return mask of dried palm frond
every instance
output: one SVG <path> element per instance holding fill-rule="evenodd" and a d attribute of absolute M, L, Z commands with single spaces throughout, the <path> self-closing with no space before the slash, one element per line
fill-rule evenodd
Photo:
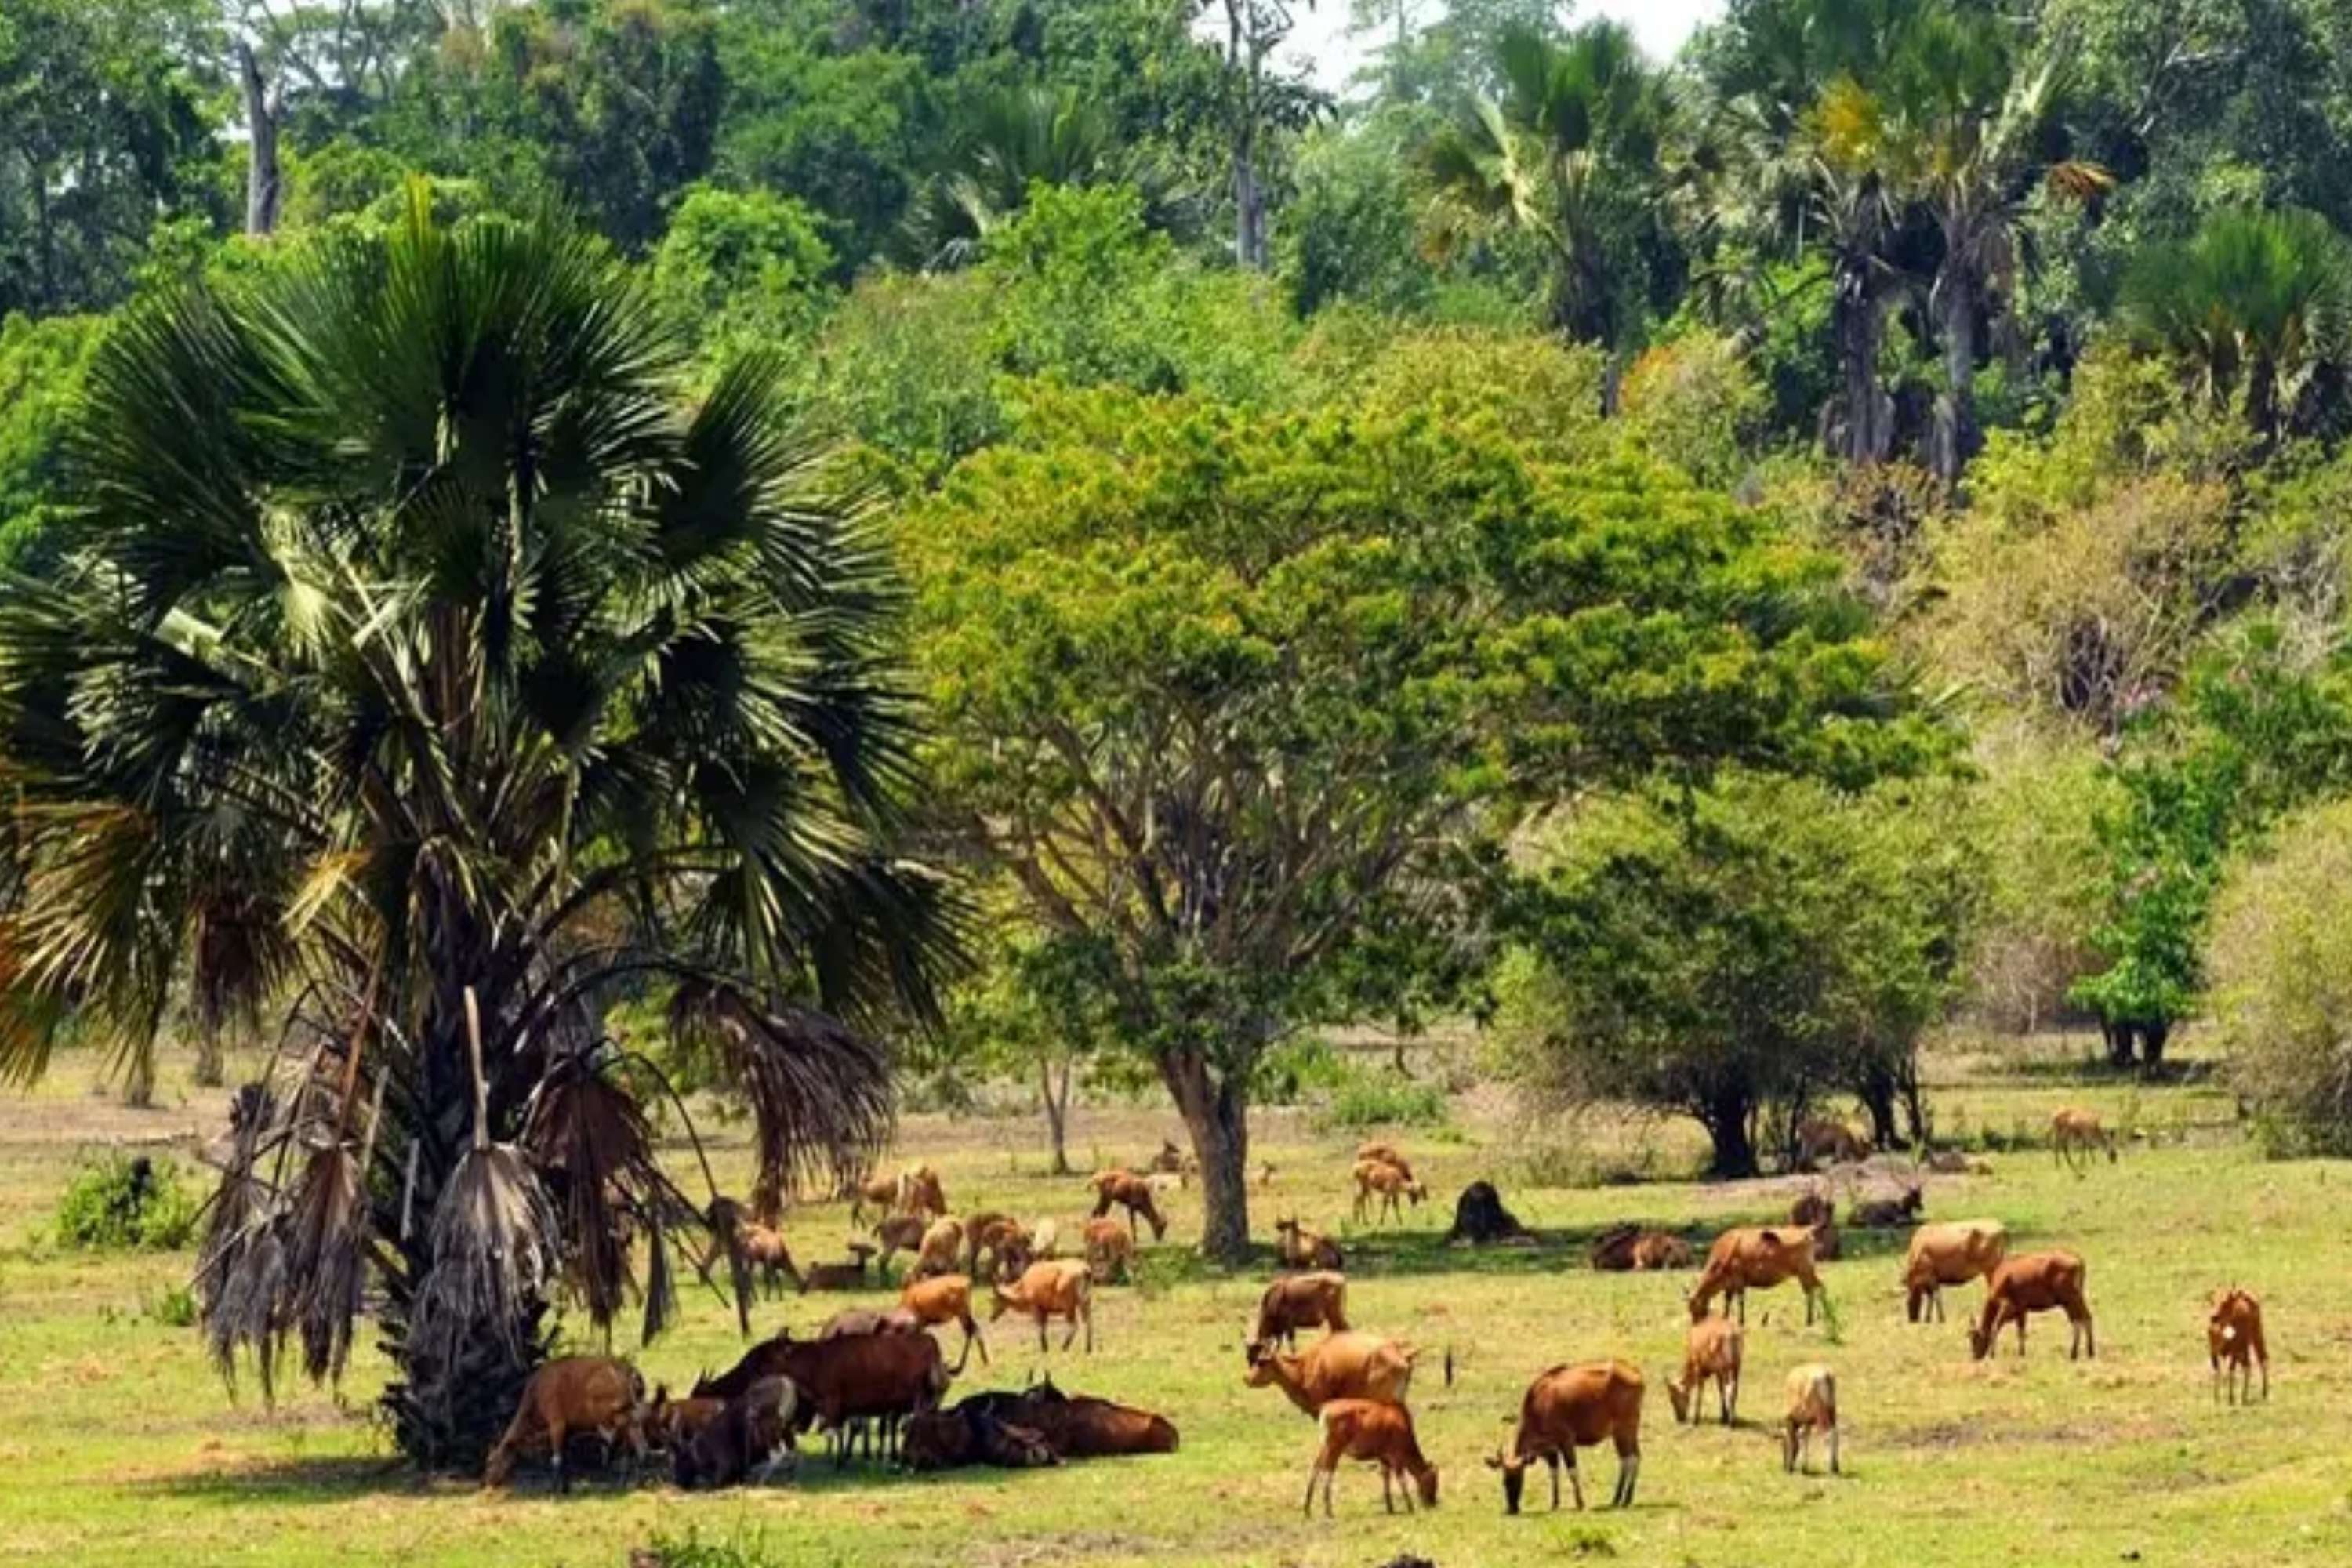
<path fill-rule="evenodd" d="M 802 1007 L 761 1005 L 734 987 L 709 983 L 680 985 L 670 1010 L 673 1031 L 709 1047 L 751 1103 L 754 1113 L 759 1184 L 771 1194 L 803 1192 L 811 1183 L 822 1188 L 842 1167 L 867 1167 L 886 1145 L 894 1119 L 888 1058 L 878 1047 L 831 1017 Z"/>
<path fill-rule="evenodd" d="M 540 1085 L 520 1140 L 539 1168 L 553 1177 L 569 1246 L 567 1278 L 600 1329 L 608 1329 L 634 1283 L 629 1262 L 630 1244 L 647 1199 L 658 1184 L 651 1129 L 633 1097 L 602 1075 L 585 1053 L 564 1057 Z"/>
<path fill-rule="evenodd" d="M 372 1222 L 372 1204 L 366 1183 L 381 1115 L 384 1084 L 379 1079 L 365 1136 L 357 1153 L 341 1140 L 313 1152 L 295 1186 L 288 1220 L 288 1267 L 295 1295 L 294 1308 L 302 1344 L 305 1372 L 315 1382 L 328 1378 L 339 1384 L 348 1359 L 353 1325 L 361 1309 Z"/>
<path fill-rule="evenodd" d="M 267 1401 L 274 1397 L 275 1365 L 283 1344 L 287 1318 L 278 1297 L 285 1277 L 284 1250 L 277 1231 L 281 1210 L 275 1192 L 256 1170 L 276 1120 L 276 1102 L 266 1084 L 253 1083 L 240 1089 L 231 1101 L 231 1149 L 224 1166 L 221 1183 L 209 1205 L 194 1284 L 208 1355 L 233 1393 L 239 1350 L 251 1352 Z"/>
<path fill-rule="evenodd" d="M 729 1265 L 730 1292 L 737 1310 L 740 1331 L 747 1338 L 750 1333 L 750 1305 L 757 1289 L 751 1264 L 744 1247 L 742 1235 L 744 1217 L 741 1205 L 730 1198 L 714 1197 L 702 1218 L 714 1241 L 714 1259 L 722 1256 Z"/>
<path fill-rule="evenodd" d="M 487 1331 L 508 1341 L 520 1352 L 520 1325 L 531 1321 L 559 1271 L 558 1217 L 529 1161 L 515 1145 L 491 1142 L 488 1131 L 488 1089 L 481 1064 L 478 1003 L 471 987 L 466 993 L 467 1036 L 475 1093 L 473 1143 L 455 1165 L 432 1217 L 428 1234 L 431 1267 L 415 1292 L 410 1321 L 412 1353 L 434 1356 L 444 1365 L 455 1364 L 459 1342 Z"/>

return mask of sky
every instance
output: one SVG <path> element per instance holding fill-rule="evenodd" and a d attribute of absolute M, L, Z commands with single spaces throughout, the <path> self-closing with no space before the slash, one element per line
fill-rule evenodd
<path fill-rule="evenodd" d="M 1645 48 L 1658 60 L 1668 59 L 1700 23 L 1720 14 L 1723 0 L 1579 0 L 1572 16 L 1580 20 L 1606 15 L 1630 23 Z M 1318 84 L 1330 90 L 1343 89 L 1362 54 L 1347 37 L 1349 0 L 1318 0 L 1311 9 L 1297 5 L 1297 28 L 1285 52 L 1293 58 L 1312 62 Z"/>

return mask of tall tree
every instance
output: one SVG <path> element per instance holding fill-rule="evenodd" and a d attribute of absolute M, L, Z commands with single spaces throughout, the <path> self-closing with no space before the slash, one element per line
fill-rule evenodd
<path fill-rule="evenodd" d="M 291 1338 L 313 1378 L 340 1373 L 368 1279 L 397 1374 L 384 1399 L 402 1449 L 430 1466 L 478 1461 L 545 1342 L 544 1310 L 566 1292 L 602 1327 L 641 1295 L 648 1337 L 664 1324 L 684 1233 L 730 1238 L 734 1205 L 712 1190 L 696 1203 L 668 1181 L 603 1013 L 627 985 L 674 985 L 677 1025 L 703 1036 L 752 1105 L 764 1188 L 871 1156 L 889 1121 L 884 1058 L 842 1023 L 928 1004 L 945 939 L 943 892 L 896 844 L 915 736 L 887 654 L 891 582 L 860 521 L 814 482 L 816 454 L 778 422 L 772 366 L 740 363 L 698 404 L 684 400 L 685 343 L 596 240 L 546 223 L 436 226 L 421 186 L 393 232 L 327 237 L 243 283 L 194 289 L 135 311 L 105 343 L 74 439 L 82 500 L 58 577 L 0 591 L 0 697 L 21 890 L 0 927 L 0 1071 L 21 1082 L 41 1072 L 68 1018 L 142 1061 L 183 978 L 206 1016 L 282 1004 L 294 1048 L 245 1093 L 199 1275 L 202 1322 L 226 1371 L 248 1349 L 266 1385 Z"/>
<path fill-rule="evenodd" d="M 1276 69 L 1271 58 L 1295 26 L 1291 0 L 1201 0 L 1203 9 L 1214 16 L 1223 48 L 1222 100 L 1229 149 L 1235 228 L 1234 256 L 1241 268 L 1262 271 L 1271 268 L 1269 182 L 1280 136 L 1304 128 L 1325 107 L 1326 100 L 1297 75 Z"/>
<path fill-rule="evenodd" d="M 1016 882 L 1037 925 L 1100 961 L 1075 976 L 1097 986 L 1118 1036 L 1152 1065 L 1183 1116 L 1202 1169 L 1207 1254 L 1232 1262 L 1248 1255 L 1247 1113 L 1269 1048 L 1305 1028 L 1410 1013 L 1475 928 L 1514 784 L 1548 802 L 1614 779 L 1703 776 L 1719 760 L 1748 758 L 1768 767 L 1865 769 L 1914 738 L 1883 663 L 1815 563 L 1781 552 L 1764 519 L 1653 473 L 1557 469 L 1530 458 L 1487 422 L 1345 407 L 1311 416 L 1246 414 L 1180 400 L 1040 392 L 1025 437 L 970 460 L 903 528 L 917 597 L 914 640 L 940 723 L 940 806 L 971 854 Z"/>

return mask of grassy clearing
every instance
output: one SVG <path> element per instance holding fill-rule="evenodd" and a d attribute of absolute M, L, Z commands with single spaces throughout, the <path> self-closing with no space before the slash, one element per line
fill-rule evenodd
<path fill-rule="evenodd" d="M 2087 1258 L 2101 1358 L 2069 1365 L 2062 1322 L 2037 1321 L 2030 1361 L 1969 1364 L 1960 1324 L 1906 1326 L 1887 1245 L 1849 1234 L 1849 1257 L 1826 1269 L 1839 1329 L 1804 1329 L 1791 1291 L 1754 1297 L 1742 1426 L 1674 1429 L 1661 1384 L 1679 1357 L 1682 1278 L 1595 1276 L 1581 1265 L 1581 1241 L 1609 1221 L 1634 1217 L 1697 1233 L 1784 1208 L 1784 1185 L 1532 1189 L 1508 1181 L 1498 1129 L 1474 1113 L 1459 1132 L 1404 1141 L 1440 1194 L 1491 1170 L 1547 1244 L 1538 1253 L 1463 1254 L 1437 1248 L 1445 1204 L 1418 1209 L 1404 1229 L 1351 1238 L 1351 1312 L 1363 1323 L 1455 1352 L 1457 1384 L 1443 1389 L 1432 1359 L 1413 1400 L 1424 1446 L 1444 1471 L 1444 1504 L 1433 1516 L 1384 1518 L 1370 1471 L 1341 1475 L 1335 1523 L 1297 1516 L 1315 1430 L 1275 1393 L 1241 1385 L 1239 1340 L 1260 1280 L 1216 1276 L 1175 1244 L 1197 1226 L 1196 1200 L 1179 1196 L 1169 1246 L 1151 1251 L 1139 1287 L 1103 1293 L 1096 1356 L 1040 1354 L 1008 1319 L 966 1387 L 1013 1382 L 1042 1364 L 1072 1385 L 1167 1411 L 1182 1428 L 1183 1451 L 1163 1460 L 920 1479 L 814 1465 L 797 1485 L 711 1498 L 594 1486 L 562 1502 L 530 1485 L 505 1498 L 409 1479 L 365 1414 L 383 1365 L 362 1355 L 341 1405 L 306 1387 L 265 1414 L 249 1389 L 232 1405 L 188 1331 L 153 1315 L 186 1256 L 60 1256 L 41 1234 L 83 1142 L 210 1124 L 205 1097 L 137 1114 L 91 1098 L 75 1063 L 35 1098 L 0 1100 L 0 1559 L 82 1563 L 617 1563 L 657 1532 L 757 1542 L 779 1563 L 1374 1563 L 1410 1549 L 1451 1568 L 1602 1558 L 1634 1564 L 2315 1563 L 2352 1560 L 2352 1304 L 2344 1290 L 2352 1164 L 2261 1163 L 2218 1122 L 2228 1102 L 2208 1089 L 2072 1084 L 2049 1066 L 1974 1058 L 1945 1064 L 1937 1115 L 2000 1134 L 2076 1099 L 2151 1132 L 2117 1167 L 2074 1178 L 2037 1150 L 1992 1154 L 1993 1175 L 1933 1180 L 1930 1215 L 1998 1215 L 2025 1247 L 2063 1243 Z M 1552 1362 L 1613 1353 L 1638 1361 L 1651 1379 L 1641 1499 L 1632 1512 L 1506 1518 L 1484 1468 L 1529 1376 Z M 903 1143 L 941 1164 L 955 1205 L 1076 1217 L 1080 1184 L 1045 1176 L 1029 1124 L 916 1120 Z M 1347 1213 L 1347 1140 L 1281 1113 L 1263 1118 L 1255 1153 L 1279 1168 L 1255 1216 L 1263 1234 L 1279 1210 L 1337 1226 Z M 2219 1410 L 2210 1401 L 2200 1329 L 2206 1291 L 2234 1279 L 2264 1296 L 2274 1360 L 2270 1406 Z M 1840 1370 L 1848 1476 L 1784 1479 L 1768 1427 L 1786 1367 L 1818 1356 Z M 706 1294 L 643 1364 L 673 1384 L 737 1352 L 729 1316 Z M 1097 1112 L 1080 1124 L 1077 1150 L 1139 1155 L 1173 1121 L 1140 1112 Z M 837 1256 L 848 1231 L 840 1208 L 799 1210 L 787 1228 L 803 1258 Z M 810 1325 L 855 1297 L 770 1303 L 757 1323 Z M 1612 1131 L 1681 1161 L 1679 1133 Z M 1605 1497 L 1614 1458 L 1588 1455 L 1587 1477 Z"/>

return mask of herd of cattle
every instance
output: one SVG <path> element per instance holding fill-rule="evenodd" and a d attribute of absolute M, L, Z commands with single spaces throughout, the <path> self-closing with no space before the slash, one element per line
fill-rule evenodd
<path fill-rule="evenodd" d="M 856 1244 L 847 1263 L 796 1267 L 770 1214 L 737 1222 L 730 1245 L 769 1288 L 854 1289 L 901 1251 L 913 1255 L 894 1309 L 839 1311 L 809 1340 L 782 1331 L 677 1399 L 617 1359 L 580 1355 L 551 1362 L 532 1375 L 485 1472 L 488 1485 L 504 1485 L 520 1458 L 545 1456 L 564 1487 L 566 1445 L 593 1436 L 605 1455 L 665 1456 L 680 1488 L 729 1487 L 795 1463 L 798 1436 L 824 1432 L 841 1466 L 856 1447 L 920 1471 L 977 1464 L 1024 1468 L 1077 1459 L 1175 1451 L 1180 1435 L 1166 1416 L 1042 1384 L 944 1402 L 974 1350 L 990 1354 L 972 1305 L 976 1280 L 988 1288 L 992 1322 L 1012 1312 L 1034 1321 L 1042 1352 L 1055 1320 L 1066 1324 L 1060 1346 L 1094 1348 L 1093 1289 L 1128 1278 L 1140 1230 L 1165 1235 L 1158 1194 L 1193 1174 L 1189 1159 L 1170 1144 L 1139 1168 L 1098 1173 L 1078 1258 L 1061 1258 L 1058 1226 L 990 1212 L 951 1218 L 939 1173 L 924 1163 L 854 1189 L 854 1223 L 875 1213 L 875 1245 Z M 1276 1223 L 1281 1274 L 1264 1289 L 1244 1350 L 1244 1383 L 1276 1389 L 1318 1424 L 1322 1438 L 1307 1477 L 1307 1512 L 1320 1485 L 1326 1514 L 1341 1459 L 1378 1466 L 1386 1506 L 1436 1503 L 1439 1470 L 1422 1452 L 1407 1398 L 1421 1352 L 1406 1342 L 1350 1326 L 1341 1247 L 1292 1216 Z M 1591 1247 L 1592 1267 L 1610 1271 L 1697 1267 L 1682 1365 L 1665 1384 L 1676 1423 L 1699 1421 L 1708 1383 L 1722 1423 L 1736 1420 L 1743 1372 L 1747 1292 L 1798 1283 L 1811 1323 L 1822 1289 L 1815 1264 L 1839 1255 L 1835 1204 L 1819 1186 L 1797 1199 L 1788 1224 L 1727 1229 L 1698 1258 L 1679 1236 L 1627 1226 L 1606 1231 Z M 1911 1184 L 1898 1196 L 1853 1205 L 1849 1226 L 1912 1227 L 1902 1272 L 1911 1321 L 1943 1320 L 1942 1289 L 1982 1279 L 1986 1296 L 1968 1341 L 1980 1360 L 2013 1323 L 2021 1357 L 2031 1315 L 2062 1310 L 2070 1321 L 2070 1357 L 2097 1354 L 2084 1260 L 2064 1249 L 2011 1255 L 1999 1219 L 1919 1223 L 1921 1189 Z M 1611 1359 L 1549 1367 L 1526 1389 L 1514 1437 L 1485 1461 L 1499 1473 L 1507 1512 L 1519 1511 L 1527 1469 L 1542 1462 L 1558 1508 L 1562 1470 L 1581 1510 L 1577 1451 L 1610 1443 L 1621 1460 L 1612 1502 L 1630 1507 L 1640 1472 L 1644 1375 L 1628 1361 Z M 2215 1299 L 2207 1329 L 2215 1398 L 2268 1397 L 2267 1352 L 2258 1300 L 2234 1287 Z M 1778 1426 L 1783 1468 L 1809 1468 L 1812 1438 L 1825 1438 L 1830 1470 L 1839 1470 L 1838 1376 L 1831 1365 L 1812 1361 L 1789 1370 Z M 1377 1141 L 1356 1151 L 1356 1217 L 1378 1224 L 1427 1195 L 1406 1157 Z M 1451 1238 L 1528 1245 L 1533 1238 L 1483 1181 L 1463 1193 Z M 2051 1145 L 2063 1163 L 2116 1146 L 2095 1115 L 2069 1109 L 2053 1118 Z M 1831 1162 L 1864 1158 L 1868 1146 L 1843 1124 L 1820 1121 L 1799 1129 L 1801 1152 Z M 963 1337 L 952 1366 L 929 1330 L 953 1326 Z"/>

